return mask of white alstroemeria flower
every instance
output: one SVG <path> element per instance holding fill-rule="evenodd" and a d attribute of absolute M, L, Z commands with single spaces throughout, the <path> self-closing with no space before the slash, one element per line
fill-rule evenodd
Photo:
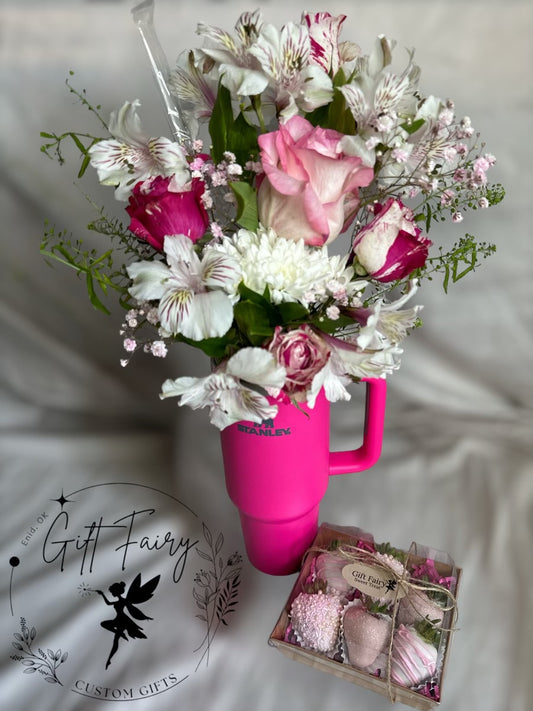
<path fill-rule="evenodd" d="M 268 78 L 260 68 L 257 61 L 249 51 L 256 41 L 262 31 L 262 16 L 260 10 L 252 13 L 247 12 L 242 14 L 235 25 L 236 37 L 221 29 L 201 23 L 198 24 L 197 33 L 207 39 L 207 43 L 200 51 L 206 56 L 217 63 L 219 76 L 223 85 L 235 96 L 245 95 L 250 96 L 261 94 L 268 85 Z"/>
<path fill-rule="evenodd" d="M 336 402 L 341 400 L 348 401 L 352 398 L 346 387 L 353 382 L 345 373 L 342 362 L 336 354 L 336 352 L 332 350 L 325 366 L 313 379 L 311 386 L 307 394 L 307 405 L 313 409 L 317 397 L 322 387 L 326 398 L 330 402 Z"/>
<path fill-rule="evenodd" d="M 451 170 L 456 164 L 457 155 L 455 149 L 457 139 L 454 130 L 455 126 L 450 126 L 441 121 L 442 114 L 450 111 L 440 98 L 430 95 L 421 102 L 411 119 L 414 125 L 422 119 L 423 123 L 417 131 L 405 137 L 398 143 L 398 148 L 405 158 L 400 162 L 395 162 L 394 157 L 394 151 L 385 155 L 384 162 L 378 177 L 378 184 L 387 185 L 393 184 L 403 176 L 410 176 L 408 183 L 403 189 L 396 192 L 398 196 L 404 195 L 408 196 L 413 183 L 430 185 L 435 176 L 429 174 L 432 168 L 438 164 L 443 172 Z"/>
<path fill-rule="evenodd" d="M 407 336 L 408 329 L 413 327 L 423 306 L 417 305 L 410 309 L 400 309 L 418 290 L 419 282 L 415 279 L 410 281 L 408 291 L 393 303 L 387 304 L 381 300 L 376 303 L 371 313 L 367 314 L 365 325 L 361 329 L 356 339 L 357 345 L 364 350 L 383 343 L 384 339 L 395 346 Z"/>
<path fill-rule="evenodd" d="M 331 360 L 335 373 L 341 373 L 358 378 L 379 377 L 384 377 L 400 367 L 399 358 L 403 351 L 398 346 L 385 341 L 377 348 L 363 349 L 355 342 L 348 340 L 342 340 L 326 334 L 322 334 L 332 352 Z"/>
<path fill-rule="evenodd" d="M 187 405 L 194 409 L 208 407 L 210 411 L 210 421 L 221 430 L 230 425 L 241 420 L 259 421 L 276 416 L 278 407 L 270 404 L 267 398 L 243 383 L 260 386 L 272 394 L 277 394 L 285 381 L 285 370 L 276 361 L 273 355 L 263 348 L 243 348 L 222 364 L 211 374 L 204 378 L 184 377 L 163 382 L 161 398 L 180 396 L 179 406 Z"/>
<path fill-rule="evenodd" d="M 268 77 L 274 103 L 285 120 L 298 113 L 298 109 L 308 112 L 328 103 L 333 98 L 333 88 L 332 81 L 327 72 L 319 66 L 311 63 L 311 45 L 308 27 L 289 22 L 280 31 L 273 25 L 265 25 L 256 43 L 250 48 L 249 53 L 256 57 L 263 71 Z"/>
<path fill-rule="evenodd" d="M 362 165 L 369 167 L 374 167 L 376 160 L 375 146 L 369 145 L 360 135 L 344 135 L 339 143 L 339 150 L 346 155 L 361 157 Z"/>
<path fill-rule="evenodd" d="M 175 68 L 171 73 L 169 79 L 169 86 L 172 93 L 182 102 L 191 107 L 190 112 L 196 120 L 206 119 L 210 117 L 216 101 L 218 77 L 202 71 L 202 60 L 198 61 L 193 51 L 187 51 L 180 55 Z"/>
<path fill-rule="evenodd" d="M 230 257 L 210 251 L 200 260 L 190 239 L 184 235 L 165 236 L 164 247 L 167 264 L 159 261 L 144 261 L 131 264 L 127 268 L 128 274 L 134 281 L 128 292 L 139 301 L 159 301 L 158 312 L 163 335 L 182 335 L 195 341 L 222 336 L 230 329 L 233 319 L 233 307 L 230 293 L 235 293 L 235 288 L 241 277 L 238 264 Z"/>
<path fill-rule="evenodd" d="M 379 36 L 371 54 L 357 59 L 355 77 L 354 81 L 339 88 L 357 123 L 359 133 L 371 135 L 376 131 L 383 134 L 389 134 L 391 129 L 396 126 L 398 114 L 413 115 L 416 109 L 416 99 L 414 95 L 417 86 L 420 73 L 418 66 L 413 63 L 411 55 L 407 68 L 400 74 L 384 71 L 391 61 L 392 50 L 396 44 L 383 36 Z"/>
<path fill-rule="evenodd" d="M 109 130 L 114 139 L 102 140 L 90 148 L 91 164 L 97 171 L 101 184 L 116 186 L 115 197 L 120 200 L 126 200 L 135 184 L 155 175 L 168 176 L 174 175 L 177 184 L 183 185 L 191 179 L 184 150 L 179 144 L 164 137 L 149 138 L 143 133 L 140 119 L 137 113 L 140 102 L 136 100 L 132 103 L 126 101 L 119 111 L 112 112 L 109 124 Z"/>

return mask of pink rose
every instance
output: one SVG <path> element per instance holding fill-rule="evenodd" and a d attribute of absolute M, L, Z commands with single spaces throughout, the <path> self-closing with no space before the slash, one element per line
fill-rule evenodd
<path fill-rule="evenodd" d="M 201 199 L 204 192 L 204 183 L 196 178 L 191 181 L 190 189 L 175 192 L 170 189 L 172 178 L 158 176 L 150 180 L 137 183 L 134 188 L 126 210 L 131 219 L 129 229 L 139 238 L 146 241 L 159 251 L 163 250 L 164 237 L 168 235 L 184 234 L 194 242 L 198 241 L 205 233 L 210 220 Z"/>
<path fill-rule="evenodd" d="M 262 163 L 265 174 L 258 191 L 259 219 L 264 226 L 272 228 L 279 236 L 296 241 L 302 239 L 309 245 L 322 245 L 332 241 L 349 226 L 359 205 L 358 188 L 369 184 L 373 178 L 373 170 L 362 165 L 360 157 L 344 155 L 338 147 L 343 135 L 335 130 L 314 127 L 304 117 L 294 116 L 280 126 L 279 130 L 258 136 Z"/>
<path fill-rule="evenodd" d="M 324 367 L 329 359 L 330 353 L 328 345 L 308 326 L 304 324 L 301 328 L 284 332 L 280 326 L 276 327 L 274 335 L 267 349 L 276 357 L 278 363 L 286 369 L 286 380 L 283 389 L 286 394 L 293 395 L 304 392 L 311 386 L 313 379 Z"/>
<path fill-rule="evenodd" d="M 412 211 L 397 200 L 390 197 L 384 205 L 376 204 L 373 220 L 356 234 L 353 246 L 353 254 L 369 276 L 381 282 L 388 282 L 407 277 L 414 270 L 424 266 L 428 255 L 428 250 L 432 242 L 421 234 L 421 230 L 414 224 Z"/>

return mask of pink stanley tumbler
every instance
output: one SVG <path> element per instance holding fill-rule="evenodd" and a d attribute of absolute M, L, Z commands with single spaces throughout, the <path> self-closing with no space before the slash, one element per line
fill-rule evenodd
<path fill-rule="evenodd" d="M 353 451 L 329 452 L 330 404 L 321 390 L 313 410 L 303 406 L 301 410 L 293 405 L 280 405 L 275 419 L 256 423 L 245 421 L 234 424 L 221 431 L 221 442 L 228 494 L 239 511 L 246 550 L 251 563 L 262 572 L 274 575 L 286 575 L 298 571 L 303 555 L 312 542 L 318 529 L 319 506 L 328 486 L 329 476 L 361 471 L 373 467 L 381 453 L 386 401 L 386 381 L 382 379 L 366 379 L 366 408 L 363 444 Z"/>

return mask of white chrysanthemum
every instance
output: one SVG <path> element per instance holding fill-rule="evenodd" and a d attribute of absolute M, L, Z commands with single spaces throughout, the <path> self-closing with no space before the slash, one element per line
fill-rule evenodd
<path fill-rule="evenodd" d="M 260 226 L 257 232 L 241 229 L 234 236 L 224 238 L 222 242 L 211 247 L 236 259 L 240 266 L 244 284 L 253 291 L 262 294 L 268 286 L 272 302 L 276 304 L 284 302 L 301 302 L 305 307 L 323 303 L 332 297 L 342 304 L 365 288 L 366 282 L 361 280 L 353 281 L 354 269 L 346 266 L 347 256 L 328 256 L 326 247 L 309 247 L 301 240 L 297 242 L 278 237 L 274 231 Z"/>

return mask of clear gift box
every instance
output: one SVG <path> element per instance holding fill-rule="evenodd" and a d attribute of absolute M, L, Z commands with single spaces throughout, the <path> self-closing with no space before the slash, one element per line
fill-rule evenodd
<path fill-rule="evenodd" d="M 457 615 L 457 595 L 461 572 L 447 553 L 414 542 L 406 552 L 386 544 L 376 544 L 372 535 L 356 528 L 336 526 L 324 523 L 303 560 L 301 571 L 269 639 L 269 643 L 289 658 L 384 695 L 390 699 L 424 711 L 438 706 L 442 698 L 444 677 Z"/>

